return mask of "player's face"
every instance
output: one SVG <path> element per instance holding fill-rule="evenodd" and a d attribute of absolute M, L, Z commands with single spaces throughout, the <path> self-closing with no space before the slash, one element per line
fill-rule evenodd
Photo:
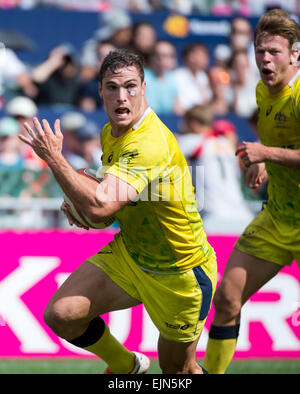
<path fill-rule="evenodd" d="M 113 73 L 109 69 L 105 74 L 102 82 L 99 86 L 99 93 L 103 100 L 106 111 L 110 122 L 112 126 L 112 130 L 118 134 L 122 133 L 129 129 L 138 121 L 145 111 L 145 82 L 142 82 L 139 74 L 135 66 L 131 66 L 120 69 Z"/>
<path fill-rule="evenodd" d="M 281 36 L 272 36 L 268 35 L 259 39 L 255 51 L 256 61 L 260 74 L 262 80 L 272 94 L 278 92 L 288 84 L 295 72 L 295 64 L 297 57 L 297 51 L 290 51 L 288 40 Z"/>

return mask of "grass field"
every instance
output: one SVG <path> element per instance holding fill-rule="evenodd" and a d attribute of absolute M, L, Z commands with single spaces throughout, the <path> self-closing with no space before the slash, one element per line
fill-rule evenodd
<path fill-rule="evenodd" d="M 97 374 L 102 373 L 105 368 L 105 364 L 101 361 L 93 360 L 57 360 L 44 359 L 40 360 L 0 360 L 0 374 Z M 280 360 L 274 361 L 267 361 L 258 360 L 254 361 L 234 361 L 230 366 L 227 372 L 229 374 L 300 374 L 300 360 L 294 360 L 284 361 Z M 157 360 L 152 360 L 151 367 L 148 373 L 153 374 L 160 374 L 161 372 Z M 198 360 L 201 365 L 203 360 Z"/>

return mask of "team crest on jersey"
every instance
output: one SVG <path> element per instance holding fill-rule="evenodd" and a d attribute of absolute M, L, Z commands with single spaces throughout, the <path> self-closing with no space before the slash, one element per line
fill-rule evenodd
<path fill-rule="evenodd" d="M 277 112 L 274 118 L 275 122 L 275 126 L 284 126 L 287 120 L 287 116 L 283 113 L 281 112 Z"/>

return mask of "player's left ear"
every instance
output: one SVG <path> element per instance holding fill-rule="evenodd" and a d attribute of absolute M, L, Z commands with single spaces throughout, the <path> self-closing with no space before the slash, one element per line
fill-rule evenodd
<path fill-rule="evenodd" d="M 143 95 L 145 95 L 146 85 L 146 81 L 143 81 L 142 86 L 142 91 Z"/>
<path fill-rule="evenodd" d="M 290 57 L 290 64 L 298 67 L 299 65 L 299 60 L 300 52 L 298 47 L 298 43 L 295 43 L 292 47 Z"/>

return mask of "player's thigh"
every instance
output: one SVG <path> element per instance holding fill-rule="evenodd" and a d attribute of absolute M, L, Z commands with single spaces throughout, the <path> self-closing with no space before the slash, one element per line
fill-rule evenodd
<path fill-rule="evenodd" d="M 238 312 L 240 307 L 257 291 L 266 283 L 279 272 L 282 266 L 256 257 L 245 253 L 237 249 L 234 249 L 228 261 L 221 281 L 216 293 L 214 303 L 216 311 L 227 313 L 230 309 L 232 313 Z"/>
<path fill-rule="evenodd" d="M 70 313 L 69 318 L 73 320 L 80 319 L 88 319 L 111 311 L 129 308 L 140 303 L 140 302 L 129 295 L 98 267 L 87 260 L 73 272 L 62 285 L 53 296 L 49 302 L 48 307 L 62 314 Z"/>

